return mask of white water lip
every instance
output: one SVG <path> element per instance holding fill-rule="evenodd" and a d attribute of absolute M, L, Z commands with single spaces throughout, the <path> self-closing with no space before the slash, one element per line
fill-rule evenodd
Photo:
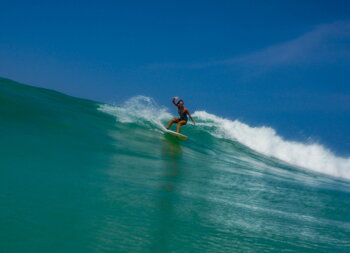
<path fill-rule="evenodd" d="M 209 126 L 216 131 L 208 131 L 211 135 L 218 137 L 237 141 L 249 147 L 254 150 L 266 155 L 274 157 L 294 165 L 318 172 L 341 178 L 350 179 L 350 158 L 337 157 L 328 149 L 318 144 L 310 144 L 292 141 L 287 141 L 277 135 L 275 130 L 269 127 L 251 127 L 237 120 L 231 120 L 222 118 L 204 111 L 196 111 L 193 115 L 208 126 Z"/>

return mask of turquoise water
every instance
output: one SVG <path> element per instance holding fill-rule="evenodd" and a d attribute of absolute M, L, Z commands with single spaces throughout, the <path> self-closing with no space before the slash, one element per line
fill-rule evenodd
<path fill-rule="evenodd" d="M 150 97 L 134 97 L 122 105 L 114 106 L 76 98 L 49 90 L 22 85 L 6 79 L 0 79 L 0 130 L 1 135 L 0 160 L 0 252 L 350 252 L 350 191 L 348 159 L 337 157 L 322 146 L 285 141 L 268 128 L 252 128 L 237 121 L 232 121 L 202 112 L 193 113 L 198 126 L 188 125 L 183 128 L 183 133 L 191 137 L 185 142 L 163 133 L 160 128 L 171 116 L 167 110 L 157 105 Z M 149 120 L 148 114 L 153 115 L 156 111 L 157 119 Z"/>

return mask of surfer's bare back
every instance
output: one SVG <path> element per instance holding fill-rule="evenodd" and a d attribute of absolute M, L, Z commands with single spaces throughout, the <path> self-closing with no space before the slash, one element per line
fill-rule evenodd
<path fill-rule="evenodd" d="M 177 132 L 180 133 L 181 127 L 182 125 L 186 125 L 188 120 L 187 114 L 189 116 L 194 125 L 195 125 L 195 122 L 191 116 L 191 115 L 187 108 L 184 107 L 184 102 L 181 98 L 181 100 L 178 100 L 179 98 L 180 97 L 175 97 L 172 99 L 172 103 L 178 108 L 179 118 L 175 118 L 169 121 L 167 128 L 168 129 L 171 127 L 173 123 L 177 123 Z M 177 100 L 179 101 L 177 103 L 176 100 Z"/>

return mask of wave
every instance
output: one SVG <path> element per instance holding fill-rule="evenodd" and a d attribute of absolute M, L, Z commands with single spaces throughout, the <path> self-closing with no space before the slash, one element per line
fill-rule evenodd
<path fill-rule="evenodd" d="M 275 130 L 269 127 L 252 127 L 237 120 L 226 119 L 203 111 L 197 111 L 192 114 L 197 123 L 195 128 L 192 128 L 193 131 L 204 131 L 216 138 L 229 140 L 238 142 L 264 155 L 276 158 L 295 166 L 336 177 L 350 180 L 350 158 L 337 157 L 332 151 L 321 145 L 316 143 L 304 143 L 293 141 L 289 141 L 278 135 Z M 99 110 L 112 115 L 121 123 L 134 123 L 158 129 L 164 129 L 164 125 L 172 116 L 168 111 L 166 107 L 159 106 L 152 98 L 144 96 L 137 96 L 129 99 L 121 106 L 104 104 L 100 106 Z"/>

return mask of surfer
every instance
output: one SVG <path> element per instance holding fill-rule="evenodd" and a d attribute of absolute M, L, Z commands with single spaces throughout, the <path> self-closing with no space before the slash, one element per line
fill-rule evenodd
<path fill-rule="evenodd" d="M 168 130 L 172 125 L 173 123 L 177 123 L 177 132 L 180 133 L 181 127 L 182 125 L 186 125 L 188 120 L 187 114 L 189 116 L 194 125 L 195 125 L 195 122 L 191 116 L 190 113 L 187 108 L 184 107 L 184 102 L 183 100 L 179 100 L 178 102 L 175 101 L 179 99 L 179 97 L 174 97 L 172 101 L 173 104 L 178 108 L 179 118 L 175 118 L 169 121 L 167 128 Z"/>

